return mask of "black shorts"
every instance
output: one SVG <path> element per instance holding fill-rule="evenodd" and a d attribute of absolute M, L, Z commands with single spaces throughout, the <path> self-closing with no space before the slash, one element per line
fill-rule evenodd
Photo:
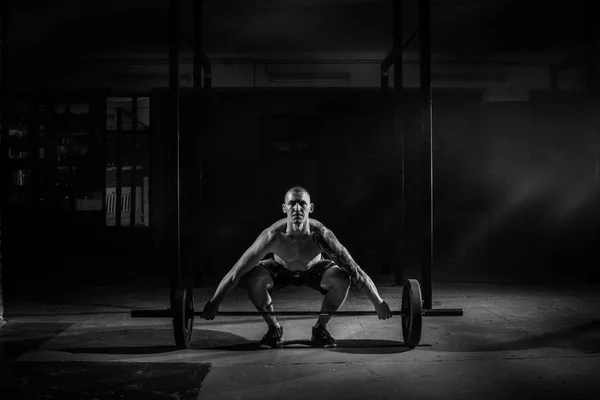
<path fill-rule="evenodd" d="M 287 269 L 284 265 L 278 262 L 272 255 L 260 261 L 255 268 L 265 268 L 269 273 L 273 281 L 273 288 L 269 290 L 270 295 L 275 291 L 291 285 L 300 286 L 305 285 L 315 289 L 324 295 L 328 292 L 323 289 L 320 284 L 325 272 L 336 265 L 332 260 L 327 259 L 323 259 L 314 263 L 305 271 L 294 271 Z M 243 287 L 248 288 L 247 279 L 248 273 L 242 279 Z"/>

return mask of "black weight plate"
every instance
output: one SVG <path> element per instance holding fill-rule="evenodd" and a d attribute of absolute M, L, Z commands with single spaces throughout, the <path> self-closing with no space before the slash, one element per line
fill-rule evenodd
<path fill-rule="evenodd" d="M 186 349 L 190 346 L 193 330 L 193 321 L 194 317 L 193 302 L 193 291 L 188 291 L 185 287 L 181 287 L 176 290 L 174 294 L 172 312 L 173 310 L 173 322 L 174 336 L 177 349 Z"/>
<path fill-rule="evenodd" d="M 416 279 L 407 279 L 403 285 L 402 304 L 402 311 L 405 313 L 402 317 L 402 331 L 404 342 L 408 347 L 413 348 L 419 344 L 422 331 L 422 298 L 420 286 Z"/>

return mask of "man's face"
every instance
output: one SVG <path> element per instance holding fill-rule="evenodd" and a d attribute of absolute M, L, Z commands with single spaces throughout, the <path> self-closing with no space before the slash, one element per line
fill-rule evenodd
<path fill-rule="evenodd" d="M 285 202 L 283 205 L 283 212 L 286 213 L 288 220 L 292 222 L 293 225 L 300 226 L 308 219 L 309 215 L 314 209 L 314 205 L 310 201 L 310 196 L 305 192 L 288 192 L 285 197 Z"/>

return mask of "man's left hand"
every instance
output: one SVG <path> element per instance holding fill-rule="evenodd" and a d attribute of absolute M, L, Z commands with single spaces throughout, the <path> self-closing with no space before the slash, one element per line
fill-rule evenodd
<path fill-rule="evenodd" d="M 383 320 L 391 318 L 393 314 L 392 313 L 388 305 L 385 301 L 381 301 L 383 302 L 375 305 L 375 310 L 379 319 Z"/>

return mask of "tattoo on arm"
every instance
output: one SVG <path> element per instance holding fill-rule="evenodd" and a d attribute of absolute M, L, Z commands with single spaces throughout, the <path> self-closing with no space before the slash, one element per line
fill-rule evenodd
<path fill-rule="evenodd" d="M 318 227 L 315 231 L 314 238 L 320 249 L 329 255 L 336 264 L 350 275 L 353 284 L 354 284 L 361 289 L 365 286 L 365 278 L 363 272 L 354 260 L 348 251 L 339 241 L 332 231 L 324 227 Z"/>

